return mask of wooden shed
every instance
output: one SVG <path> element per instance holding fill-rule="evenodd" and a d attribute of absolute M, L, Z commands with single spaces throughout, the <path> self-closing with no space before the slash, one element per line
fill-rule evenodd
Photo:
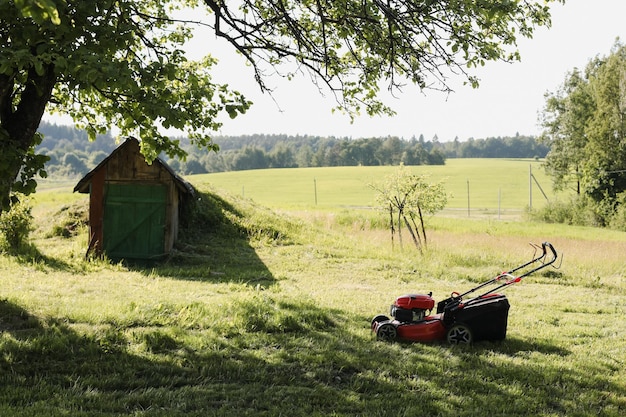
<path fill-rule="evenodd" d="M 190 201 L 194 193 L 193 187 L 173 171 L 165 162 L 158 158 L 148 165 L 140 150 L 140 142 L 134 138 L 128 138 L 96 167 L 82 178 L 74 188 L 74 192 L 90 193 L 89 214 L 90 241 L 88 250 L 100 254 L 105 253 L 110 259 L 152 259 L 162 257 L 170 252 L 178 236 L 180 211 L 186 200 Z"/>

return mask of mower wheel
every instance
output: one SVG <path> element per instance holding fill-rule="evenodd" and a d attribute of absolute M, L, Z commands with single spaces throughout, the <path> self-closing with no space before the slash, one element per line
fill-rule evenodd
<path fill-rule="evenodd" d="M 383 323 L 378 327 L 376 335 L 379 340 L 392 341 L 397 338 L 397 330 L 395 326 L 391 323 Z"/>
<path fill-rule="evenodd" d="M 389 317 L 388 317 L 384 315 L 377 315 L 372 319 L 371 324 L 372 329 L 373 329 L 375 324 L 389 320 Z"/>
<path fill-rule="evenodd" d="M 473 334 L 470 328 L 466 325 L 461 323 L 457 323 L 448 329 L 446 336 L 448 343 L 453 344 L 465 344 L 470 345 L 473 341 Z"/>

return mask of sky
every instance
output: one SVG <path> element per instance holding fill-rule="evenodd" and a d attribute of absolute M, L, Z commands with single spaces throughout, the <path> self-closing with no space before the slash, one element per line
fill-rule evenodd
<path fill-rule="evenodd" d="M 351 124 L 348 117 L 338 113 L 330 113 L 335 101 L 329 97 L 324 98 L 306 77 L 291 82 L 275 80 L 273 97 L 261 94 L 251 75 L 237 58 L 222 58 L 219 67 L 229 75 L 227 83 L 244 94 L 255 103 L 245 115 L 224 122 L 220 134 L 229 135 L 263 133 L 268 134 L 311 135 L 358 138 L 395 136 L 407 139 L 423 135 L 428 141 L 436 135 L 440 141 L 459 139 L 522 135 L 538 135 L 542 131 L 537 119 L 545 103 L 544 93 L 555 92 L 564 81 L 567 74 L 575 68 L 583 69 L 592 57 L 608 55 L 617 37 L 626 43 L 626 0 L 567 0 L 565 5 L 555 3 L 552 7 L 552 27 L 536 29 L 533 39 L 524 38 L 518 41 L 521 63 L 489 62 L 476 73 L 482 81 L 478 90 L 462 84 L 462 79 L 456 80 L 455 91 L 449 95 L 435 91 L 406 90 L 398 97 L 387 102 L 398 114 L 393 117 L 377 117 L 361 116 Z"/>
<path fill-rule="evenodd" d="M 555 92 L 564 81 L 567 74 L 575 68 L 583 69 L 592 57 L 608 55 L 617 38 L 626 43 L 626 0 L 567 0 L 565 5 L 557 3 L 552 5 L 552 26 L 537 28 L 532 39 L 518 39 L 521 63 L 489 62 L 474 73 L 481 81 L 478 89 L 462 85 L 462 78 L 450 80 L 455 92 L 448 94 L 436 91 L 420 91 L 415 87 L 385 101 L 398 113 L 392 117 L 377 117 L 361 116 L 352 123 L 346 115 L 330 112 L 336 103 L 328 94 L 325 98 L 305 75 L 292 81 L 275 78 L 267 82 L 274 90 L 273 95 L 262 94 L 254 81 L 252 71 L 241 58 L 217 43 L 214 35 L 199 36 L 190 44 L 190 56 L 212 53 L 220 60 L 214 75 L 214 82 L 228 83 L 231 88 L 241 92 L 254 103 L 249 112 L 234 119 L 225 118 L 219 135 L 281 134 L 347 137 L 354 138 L 395 136 L 408 139 L 422 135 L 427 141 L 436 136 L 441 141 L 461 140 L 520 135 L 538 135 L 542 132 L 537 119 L 545 103 L 544 93 Z"/>

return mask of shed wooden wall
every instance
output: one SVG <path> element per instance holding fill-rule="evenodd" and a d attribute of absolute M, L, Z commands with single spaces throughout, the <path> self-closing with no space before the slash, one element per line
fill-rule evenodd
<path fill-rule="evenodd" d="M 166 185 L 168 192 L 166 211 L 166 220 L 163 253 L 169 253 L 173 247 L 178 235 L 179 192 L 172 175 L 163 165 L 157 162 L 148 165 L 140 151 L 139 144 L 137 140 L 129 140 L 120 147 L 119 152 L 114 151 L 106 162 L 92 173 L 90 188 L 90 249 L 95 249 L 98 253 L 102 252 L 104 208 L 106 196 L 105 194 L 106 184 L 122 184 L 126 183 L 143 184 L 157 184 Z"/>

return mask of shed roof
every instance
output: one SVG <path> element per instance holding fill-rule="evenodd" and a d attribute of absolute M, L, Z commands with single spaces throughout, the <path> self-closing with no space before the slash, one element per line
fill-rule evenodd
<path fill-rule="evenodd" d="M 73 192 L 89 193 L 89 185 L 94 174 L 107 164 L 114 155 L 122 151 L 132 144 L 139 145 L 139 140 L 133 137 L 128 137 L 125 141 L 112 152 L 93 169 L 82 178 L 73 189 Z M 185 193 L 193 195 L 194 193 L 194 189 L 192 185 L 177 174 L 173 170 L 167 163 L 158 157 L 152 162 L 160 165 L 162 167 L 172 176 L 175 184 L 179 190 Z"/>

